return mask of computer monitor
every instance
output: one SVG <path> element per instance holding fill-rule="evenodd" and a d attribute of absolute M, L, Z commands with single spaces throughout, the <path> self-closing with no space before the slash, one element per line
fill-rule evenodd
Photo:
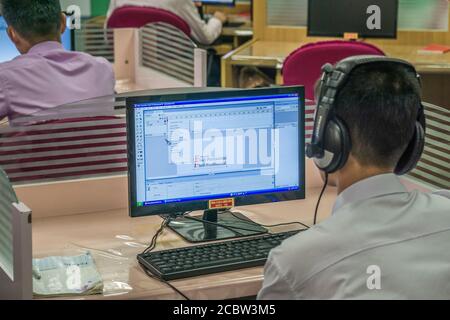
<path fill-rule="evenodd" d="M 397 38 L 398 0 L 309 0 L 308 5 L 308 36 L 342 37 L 347 33 L 357 34 L 359 38 Z"/>
<path fill-rule="evenodd" d="M 211 5 L 228 6 L 233 6 L 234 8 L 236 1 L 234 0 L 200 0 L 196 1 L 194 0 L 194 2 L 199 2 L 203 4 L 204 5 Z"/>
<path fill-rule="evenodd" d="M 7 26 L 6 22 L 2 16 L 0 16 L 0 63 L 9 61 L 20 55 L 20 54 L 16 48 L 13 43 L 9 38 L 7 34 Z M 73 51 L 74 31 L 67 28 L 65 32 L 62 36 L 62 43 L 65 49 L 68 50 Z"/>
<path fill-rule="evenodd" d="M 236 237 L 235 227 L 242 237 L 267 231 L 238 214 L 225 211 L 231 207 L 305 199 L 305 160 L 304 109 L 305 103 L 303 87 L 285 87 L 280 88 L 241 90 L 224 90 L 208 92 L 132 97 L 126 100 L 127 108 L 129 187 L 130 215 L 134 217 L 161 215 L 184 216 L 187 212 L 206 210 L 202 219 L 197 220 L 178 218 L 169 226 L 188 241 L 194 242 Z M 219 225 L 225 228 L 207 228 Z"/>

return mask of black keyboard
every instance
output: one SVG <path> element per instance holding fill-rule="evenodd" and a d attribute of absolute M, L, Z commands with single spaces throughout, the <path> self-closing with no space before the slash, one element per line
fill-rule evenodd
<path fill-rule="evenodd" d="M 264 265 L 268 257 L 270 251 L 281 244 L 284 240 L 298 233 L 300 231 L 293 231 L 275 234 L 270 234 L 248 238 L 183 248 L 154 252 L 138 255 L 138 261 L 153 274 L 158 277 L 167 281 L 209 274 L 260 266 Z"/>
<path fill-rule="evenodd" d="M 227 22 L 222 26 L 229 28 L 238 28 L 245 25 L 245 22 Z"/>

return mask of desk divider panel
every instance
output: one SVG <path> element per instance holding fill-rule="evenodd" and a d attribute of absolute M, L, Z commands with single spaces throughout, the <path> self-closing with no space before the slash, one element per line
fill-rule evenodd
<path fill-rule="evenodd" d="M 8 178 L 5 172 L 0 167 L 0 268 L 0 299 L 31 299 L 32 295 L 32 270 L 31 263 L 32 259 L 31 212 L 24 204 L 18 202 L 16 195 Z"/>
<path fill-rule="evenodd" d="M 409 175 L 414 179 L 431 186 L 436 189 L 450 189 L 450 111 L 448 110 L 431 104 L 425 103 L 425 109 L 427 120 L 426 145 L 422 158 L 417 168 Z"/>
<path fill-rule="evenodd" d="M 433 189 L 450 189 L 450 111 L 444 108 L 433 105 L 428 103 L 424 103 L 427 120 L 426 145 L 423 155 L 416 169 L 407 176 Z M 306 143 L 310 142 L 312 137 L 315 111 L 316 107 L 315 103 L 311 101 L 307 101 L 306 108 L 306 118 L 305 133 Z"/>
<path fill-rule="evenodd" d="M 93 56 L 103 57 L 113 64 L 114 62 L 114 39 L 113 30 L 104 29 L 105 21 L 106 17 L 97 17 L 83 20 L 82 21 L 80 30 L 75 30 L 75 50 L 87 53 Z"/>
<path fill-rule="evenodd" d="M 6 172 L 14 185 L 45 182 L 122 174 L 127 173 L 127 144 L 125 115 L 113 110 L 113 103 L 104 105 L 97 101 L 91 103 L 87 103 L 56 108 L 50 112 L 15 119 L 11 126 L 0 126 L 0 165 Z"/>
<path fill-rule="evenodd" d="M 17 203 L 17 198 L 13 189 L 5 172 L 0 168 L 0 242 L 0 268 L 11 278 L 13 278 L 13 243 L 12 218 L 11 213 L 12 207 L 12 203 Z"/>
<path fill-rule="evenodd" d="M 136 60 L 139 65 L 136 71 L 136 82 L 142 83 L 143 81 L 147 81 L 151 88 L 192 87 L 206 87 L 207 67 L 207 58 L 206 51 L 198 47 L 188 36 L 178 29 L 166 23 L 153 23 L 143 27 L 139 31 L 139 48 L 136 50 L 139 56 Z"/>
<path fill-rule="evenodd" d="M 314 124 L 316 107 L 316 103 L 312 101 L 308 100 L 306 101 L 305 112 L 305 141 L 306 143 L 310 143 L 314 129 Z"/>

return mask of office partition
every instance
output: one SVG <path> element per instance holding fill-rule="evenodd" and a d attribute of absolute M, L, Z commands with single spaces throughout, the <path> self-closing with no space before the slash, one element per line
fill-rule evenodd
<path fill-rule="evenodd" d="M 293 26 L 306 27 L 307 23 L 308 9 L 308 0 L 267 0 L 267 21 L 268 25 L 275 26 Z"/>
<path fill-rule="evenodd" d="M 424 103 L 427 122 L 426 143 L 424 153 L 416 169 L 409 175 L 414 179 L 430 186 L 435 189 L 450 189 L 450 110 L 427 103 Z"/>
<path fill-rule="evenodd" d="M 103 57 L 113 64 L 114 62 L 114 39 L 113 30 L 105 29 L 105 17 L 94 17 L 96 18 L 82 19 L 80 29 L 74 31 L 75 35 L 75 50 L 87 53 L 93 56 Z"/>
<path fill-rule="evenodd" d="M 0 267 L 0 299 L 32 299 L 32 260 L 31 211 L 23 204 L 18 201 L 16 195 L 6 174 L 0 166 Z"/>
<path fill-rule="evenodd" d="M 126 162 L 126 131 L 125 116 L 114 109 L 114 97 L 105 97 L 59 107 L 50 110 L 16 118 L 6 125 L 0 127 L 0 165 L 6 172 L 14 185 L 18 185 L 42 182 L 51 182 L 70 179 L 104 176 L 125 173 L 127 169 Z"/>
<path fill-rule="evenodd" d="M 137 83 L 152 89 L 161 88 L 186 87 L 206 87 L 207 83 L 207 55 L 206 50 L 200 48 L 187 36 L 180 30 L 175 27 L 165 23 L 153 23 L 145 26 L 139 30 L 136 52 L 138 56 L 136 60 L 137 64 L 135 74 Z"/>

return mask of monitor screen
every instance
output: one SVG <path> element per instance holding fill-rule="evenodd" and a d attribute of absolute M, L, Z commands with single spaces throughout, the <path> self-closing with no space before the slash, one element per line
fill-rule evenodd
<path fill-rule="evenodd" d="M 342 37 L 346 33 L 356 33 L 361 38 L 396 38 L 397 34 L 398 6 L 398 0 L 309 0 L 308 5 L 308 36 Z"/>
<path fill-rule="evenodd" d="M 235 0 L 200 0 L 196 1 L 194 0 L 194 2 L 198 2 L 203 4 L 204 5 L 217 5 L 230 6 L 234 6 L 235 4 Z"/>
<path fill-rule="evenodd" d="M 9 38 L 7 32 L 7 26 L 4 18 L 0 15 L 0 63 L 9 61 L 20 55 L 20 54 L 12 42 Z M 61 39 L 64 47 L 67 50 L 73 50 L 72 46 L 73 36 L 73 31 L 67 28 Z"/>
<path fill-rule="evenodd" d="M 131 216 L 181 212 L 210 209 L 211 201 L 225 199 L 232 202 L 234 206 L 300 199 L 304 198 L 304 96 L 302 87 L 229 91 L 175 95 L 168 97 L 160 96 L 127 99 L 128 124 Z"/>

